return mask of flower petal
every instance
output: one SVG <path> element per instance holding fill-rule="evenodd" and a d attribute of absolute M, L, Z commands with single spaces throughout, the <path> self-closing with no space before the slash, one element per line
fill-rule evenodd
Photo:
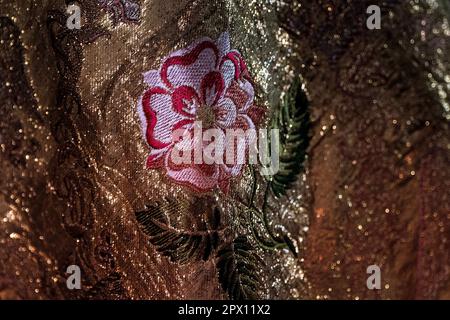
<path fill-rule="evenodd" d="M 187 118 L 172 110 L 172 100 L 169 92 L 168 92 L 163 88 L 155 87 L 146 91 L 142 99 L 142 106 L 146 121 L 145 135 L 148 143 L 152 148 L 162 149 L 171 144 L 172 136 L 172 129 L 175 124 Z"/>
<path fill-rule="evenodd" d="M 245 79 L 242 79 L 239 83 L 240 88 L 246 93 L 247 97 L 246 101 L 242 104 L 241 103 L 241 107 L 239 111 L 242 112 L 247 111 L 252 104 L 253 104 L 254 98 L 254 90 L 253 86 L 250 82 Z"/>
<path fill-rule="evenodd" d="M 250 82 L 244 79 L 237 81 L 233 81 L 229 87 L 225 95 L 234 101 L 237 107 L 239 113 L 245 113 L 250 107 L 253 103 L 254 99 L 254 91 L 253 86 Z"/>
<path fill-rule="evenodd" d="M 236 121 L 234 127 L 243 129 L 244 131 L 250 129 L 255 129 L 255 126 L 252 120 L 248 115 L 244 114 L 238 114 L 236 118 Z"/>
<path fill-rule="evenodd" d="M 175 88 L 179 86 L 186 85 L 193 87 L 197 92 L 200 88 L 201 81 L 206 74 L 212 71 L 216 68 L 218 60 L 218 50 L 215 44 L 208 39 L 197 44 L 191 49 L 179 51 L 165 60 L 161 67 L 160 73 L 162 81 L 166 84 L 168 88 Z"/>
<path fill-rule="evenodd" d="M 234 177 L 238 176 L 242 173 L 244 165 L 242 164 L 234 164 L 230 165 L 226 164 L 222 164 L 222 170 L 230 177 Z"/>
<path fill-rule="evenodd" d="M 230 40 L 229 33 L 226 31 L 219 36 L 219 37 L 216 42 L 218 50 L 219 50 L 219 58 L 222 59 L 222 57 L 226 55 L 230 50 Z"/>
<path fill-rule="evenodd" d="M 220 63 L 220 68 L 228 61 L 232 62 L 235 68 L 235 73 L 234 75 L 236 81 L 248 73 L 247 71 L 247 67 L 244 60 L 239 52 L 235 50 L 231 50 L 223 57 Z"/>
<path fill-rule="evenodd" d="M 232 82 L 235 78 L 235 64 L 230 60 L 226 60 L 221 64 L 220 71 L 222 74 L 224 80 L 225 86 L 226 91 L 230 86 Z"/>
<path fill-rule="evenodd" d="M 167 151 L 167 148 L 163 148 L 165 149 L 152 149 L 152 151 L 157 151 L 155 152 L 151 152 L 147 158 L 147 167 L 151 169 L 156 169 L 164 166 L 164 155 Z"/>
<path fill-rule="evenodd" d="M 224 91 L 224 82 L 221 74 L 216 71 L 212 71 L 205 76 L 202 80 L 201 85 L 201 94 L 202 100 L 205 104 L 209 106 L 213 106 L 219 99 L 222 95 Z"/>
<path fill-rule="evenodd" d="M 218 184 L 219 169 L 217 165 L 205 165 L 207 164 L 199 165 L 178 165 L 174 164 L 171 160 L 171 152 L 169 152 L 166 157 L 165 165 L 167 170 L 167 175 L 178 183 L 186 185 L 194 189 L 199 192 L 204 192 L 209 191 L 215 188 Z"/>
<path fill-rule="evenodd" d="M 159 71 L 157 70 L 151 70 L 147 72 L 146 72 L 143 74 L 144 78 L 144 82 L 150 87 L 164 87 L 164 85 L 161 80 Z"/>
<path fill-rule="evenodd" d="M 196 111 L 200 103 L 199 98 L 196 92 L 192 87 L 188 86 L 180 86 L 173 92 L 172 97 L 172 101 L 174 110 L 183 115 L 191 118 L 195 117 Z"/>

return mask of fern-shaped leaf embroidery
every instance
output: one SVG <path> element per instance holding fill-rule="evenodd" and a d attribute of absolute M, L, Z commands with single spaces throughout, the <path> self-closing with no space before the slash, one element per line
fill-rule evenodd
<path fill-rule="evenodd" d="M 260 286 L 260 279 L 257 273 L 257 266 L 261 264 L 261 260 L 252 246 L 247 237 L 241 235 L 234 239 L 234 241 L 221 249 L 218 253 L 218 257 L 217 266 L 219 274 L 219 280 L 223 289 L 227 292 L 230 299 L 237 300 L 257 299 Z"/>
<path fill-rule="evenodd" d="M 278 172 L 271 177 L 270 186 L 275 196 L 279 197 L 286 194 L 287 191 L 297 179 L 302 170 L 310 140 L 309 134 L 310 126 L 310 117 L 308 107 L 308 99 L 301 85 L 300 79 L 296 78 L 291 85 L 282 102 L 279 111 L 274 117 L 272 123 L 272 129 L 280 129 L 280 149 L 279 154 L 280 166 Z"/>
<path fill-rule="evenodd" d="M 217 229 L 204 231 L 181 231 L 171 227 L 163 211 L 159 205 L 152 205 L 145 210 L 137 212 L 135 214 L 143 232 L 149 236 L 149 242 L 156 247 L 157 251 L 163 255 L 168 257 L 171 261 L 183 264 L 194 261 L 207 261 L 218 245 L 219 239 L 219 233 Z M 219 215 L 218 209 L 214 209 L 214 216 Z"/>

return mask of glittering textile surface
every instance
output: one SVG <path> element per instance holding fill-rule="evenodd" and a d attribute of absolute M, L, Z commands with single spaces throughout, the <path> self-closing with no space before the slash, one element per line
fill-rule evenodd
<path fill-rule="evenodd" d="M 236 297 L 236 287 L 225 283 L 237 273 L 229 274 L 227 254 L 240 246 L 245 250 L 251 247 L 260 284 L 249 285 L 256 297 L 274 299 L 450 299 L 450 99 L 450 6 L 446 0 L 376 1 L 354 0 L 250 0 L 119 0 L 78 0 L 81 11 L 81 29 L 66 28 L 68 0 L 0 1 L 0 299 L 223 299 Z M 227 30 L 232 44 L 245 59 L 255 92 L 255 103 L 266 111 L 260 126 L 268 126 L 293 79 L 300 78 L 309 100 L 310 140 L 303 171 L 284 197 L 264 199 L 265 180 L 246 165 L 242 175 L 233 179 L 227 194 L 218 189 L 202 194 L 168 180 L 161 171 L 145 167 L 149 149 L 143 137 L 137 104 L 146 87 L 142 73 L 159 68 L 163 58 L 203 37 L 216 39 Z M 283 245 L 269 246 L 252 235 L 254 218 L 245 207 L 250 200 L 256 204 L 263 203 L 270 209 L 258 231 L 263 239 L 284 239 Z M 195 235 L 211 250 L 202 257 L 193 254 L 198 246 L 191 245 L 184 260 L 168 249 L 176 238 L 179 244 Z M 146 233 L 155 231 L 141 227 L 149 216 L 161 228 L 168 224 L 179 234 L 156 240 Z M 370 30 L 366 27 L 367 7 L 377 1 L 381 9 L 381 30 Z M 72 264 L 81 268 L 81 290 L 68 290 L 66 269 Z M 381 272 L 381 290 L 369 290 L 366 284 L 369 265 L 379 265 Z"/>

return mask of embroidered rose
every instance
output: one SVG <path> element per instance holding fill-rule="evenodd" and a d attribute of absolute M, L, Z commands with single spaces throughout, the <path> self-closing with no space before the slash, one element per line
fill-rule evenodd
<path fill-rule="evenodd" d="M 179 165 L 174 163 L 171 156 L 175 143 L 172 138 L 173 132 L 180 129 L 193 134 L 196 125 L 201 121 L 203 131 L 212 128 L 221 130 L 225 133 L 226 129 L 254 129 L 261 115 L 261 109 L 254 105 L 254 89 L 244 60 L 238 51 L 230 49 L 229 35 L 225 31 L 216 42 L 208 38 L 202 38 L 185 49 L 174 52 L 164 59 L 159 70 L 152 70 L 144 74 L 144 80 L 150 86 L 139 100 L 139 110 L 145 138 L 151 150 L 146 163 L 149 168 L 161 168 L 165 170 L 168 177 L 180 184 L 186 185 L 202 193 L 218 187 L 223 191 L 227 192 L 231 178 L 240 175 L 243 169 L 243 164 L 217 164 L 195 164 Z M 248 147 L 248 141 L 236 148 L 236 153 L 245 152 Z"/>

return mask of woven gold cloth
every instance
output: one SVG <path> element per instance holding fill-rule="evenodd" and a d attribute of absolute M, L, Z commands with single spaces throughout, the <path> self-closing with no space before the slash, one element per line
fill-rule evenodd
<path fill-rule="evenodd" d="M 289 233 L 298 253 L 297 258 L 287 250 L 256 249 L 262 260 L 258 272 L 263 280 L 257 296 L 272 299 L 450 299 L 450 146 L 448 122 L 450 116 L 449 11 L 445 1 L 384 1 L 381 30 L 366 29 L 367 9 L 371 1 L 331 1 L 161 0 L 109 1 L 79 0 L 83 27 L 79 30 L 66 29 L 66 2 L 57 0 L 0 1 L 0 297 L 7 299 L 220 299 L 228 297 L 217 274 L 216 257 L 182 264 L 170 260 L 151 244 L 136 219 L 136 213 L 156 204 L 171 203 L 176 207 L 167 214 L 175 228 L 192 232 L 206 223 L 214 207 L 221 211 L 220 227 L 226 230 L 223 241 L 249 229 L 239 209 L 249 193 L 251 172 L 247 167 L 242 177 L 233 180 L 228 195 L 218 190 L 202 194 L 168 180 L 161 171 L 148 169 L 144 163 L 149 151 L 142 134 L 137 104 L 146 87 L 142 73 L 159 67 L 165 56 L 203 37 L 215 39 L 228 30 L 231 44 L 245 59 L 254 82 L 255 102 L 267 110 L 264 124 L 268 124 L 284 92 L 295 77 L 301 77 L 310 103 L 311 139 L 304 171 L 287 195 L 271 205 L 270 224 L 276 231 Z M 382 270 L 382 289 L 368 291 L 366 267 L 376 263 Z M 77 264 L 82 270 L 82 290 L 68 290 L 66 268 Z M 262 181 L 258 179 L 256 199 L 261 200 Z"/>

